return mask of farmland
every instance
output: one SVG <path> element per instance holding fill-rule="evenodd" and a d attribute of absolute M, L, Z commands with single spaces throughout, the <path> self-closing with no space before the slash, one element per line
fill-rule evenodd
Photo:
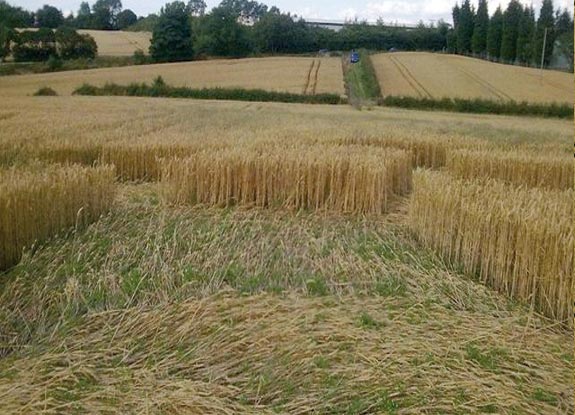
<path fill-rule="evenodd" d="M 547 70 L 542 73 L 538 69 L 498 64 L 482 60 L 453 55 L 447 55 L 417 52 L 379 54 L 372 56 L 373 63 L 380 83 L 383 95 L 400 96 L 409 96 L 423 98 L 462 98 L 467 99 L 478 98 L 501 101 L 525 101 L 535 103 L 574 103 L 572 90 L 573 74 Z"/>
<path fill-rule="evenodd" d="M 358 111 L 346 106 L 334 106 L 107 97 L 27 97 L 14 89 L 0 104 L 0 225 L 0 247 L 10 247 L 0 277 L 0 400 L 6 413 L 108 412 L 189 413 L 478 413 L 565 414 L 573 412 L 571 305 L 573 238 L 571 211 L 573 196 L 572 125 L 569 121 L 408 111 L 386 108 Z M 291 79 L 280 78 L 274 82 L 299 93 L 341 87 L 341 71 L 330 74 L 330 60 L 302 59 Z M 253 76 L 251 81 L 272 84 L 271 78 Z"/>
<path fill-rule="evenodd" d="M 95 30 L 78 30 L 82 34 L 87 34 L 93 37 L 98 46 L 98 54 L 102 56 L 131 56 L 135 51 L 140 50 L 147 54 L 150 46 L 152 34 L 148 32 L 111 31 Z"/>
<path fill-rule="evenodd" d="M 297 58 L 275 57 L 268 58 L 198 61 L 194 62 L 146 65 L 132 67 L 110 68 L 42 74 L 26 75 L 15 77 L 0 77 L 0 96 L 14 96 L 31 95 L 42 87 L 49 86 L 61 95 L 69 95 L 77 88 L 84 83 L 101 86 L 108 82 L 123 84 L 134 82 L 150 82 L 158 76 L 162 76 L 167 83 L 174 86 L 184 86 L 197 88 L 210 87 L 237 87 L 249 89 L 261 89 L 302 94 L 329 93 L 343 94 L 343 77 L 340 58 Z"/>

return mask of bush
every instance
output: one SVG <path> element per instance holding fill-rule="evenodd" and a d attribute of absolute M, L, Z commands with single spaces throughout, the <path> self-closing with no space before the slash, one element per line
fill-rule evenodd
<path fill-rule="evenodd" d="M 47 67 L 48 71 L 52 72 L 61 70 L 63 66 L 63 62 L 62 61 L 58 56 L 52 55 L 48 59 L 47 63 Z"/>
<path fill-rule="evenodd" d="M 34 93 L 34 96 L 56 96 L 58 95 L 56 91 L 49 87 L 43 87 Z"/>
<path fill-rule="evenodd" d="M 147 64 L 149 61 L 148 57 L 145 54 L 141 49 L 137 49 L 134 53 L 133 56 L 133 60 L 135 65 L 140 65 Z"/>

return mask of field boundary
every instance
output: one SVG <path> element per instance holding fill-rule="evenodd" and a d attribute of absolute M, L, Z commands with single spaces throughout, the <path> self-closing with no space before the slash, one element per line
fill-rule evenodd
<path fill-rule="evenodd" d="M 380 84 L 368 51 L 363 49 L 359 51 L 360 61 L 351 65 L 349 56 L 344 56 L 342 63 L 343 68 L 346 93 L 350 102 L 354 107 L 361 108 L 362 104 L 372 105 L 376 104 L 382 97 Z"/>
<path fill-rule="evenodd" d="M 509 101 L 505 102 L 492 100 L 478 99 L 444 98 L 439 99 L 431 98 L 400 96 L 392 96 L 390 95 L 380 99 L 378 103 L 382 106 L 396 107 L 408 109 L 434 111 L 441 111 L 482 114 L 523 116 L 534 116 L 548 118 L 574 119 L 574 107 L 568 104 L 542 104 L 523 102 Z"/>
<path fill-rule="evenodd" d="M 134 83 L 127 85 L 121 85 L 109 83 L 101 87 L 85 84 L 75 90 L 72 95 L 95 96 L 128 96 L 174 98 L 221 100 L 250 101 L 317 104 L 339 105 L 347 103 L 346 99 L 337 94 L 325 93 L 312 95 L 308 94 L 297 94 L 286 92 L 269 91 L 258 89 L 228 88 L 205 88 L 199 89 L 184 87 L 175 87 L 165 84 L 160 76 L 151 85 Z"/>

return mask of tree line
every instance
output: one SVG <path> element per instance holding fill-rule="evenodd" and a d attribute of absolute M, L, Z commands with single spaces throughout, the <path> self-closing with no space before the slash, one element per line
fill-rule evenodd
<path fill-rule="evenodd" d="M 239 57 L 261 54 L 292 54 L 316 52 L 322 49 L 337 51 L 364 48 L 372 50 L 388 50 L 392 48 L 400 50 L 419 50 L 440 51 L 445 50 L 450 26 L 444 22 L 427 26 L 421 22 L 416 28 L 410 29 L 387 26 L 380 22 L 374 26 L 365 22 L 350 22 L 337 32 L 326 28 L 316 27 L 308 24 L 302 19 L 273 7 L 250 0 L 224 0 L 207 14 L 203 0 L 193 0 L 187 3 L 176 1 L 165 5 L 158 16 L 149 16 L 137 25 L 141 27 L 146 26 L 145 20 L 154 21 L 151 54 L 155 61 L 187 60 L 207 56 Z"/>
<path fill-rule="evenodd" d="M 57 28 L 64 26 L 77 29 L 122 30 L 145 30 L 153 32 L 150 54 L 155 62 L 182 61 L 211 56 L 236 57 L 265 54 L 292 54 L 316 52 L 322 49 L 337 51 L 364 48 L 370 50 L 445 51 L 479 57 L 501 62 L 528 65 L 539 65 L 544 38 L 547 31 L 544 65 L 549 65 L 555 48 L 569 59 L 569 64 L 573 67 L 573 17 L 566 11 L 555 10 L 551 0 L 544 0 L 537 19 L 534 8 L 522 5 L 518 0 L 511 0 L 504 11 L 500 7 L 490 16 L 487 0 L 479 0 L 477 7 L 468 0 L 453 8 L 453 26 L 441 20 L 436 24 L 426 25 L 422 22 L 413 29 L 355 21 L 347 23 L 339 32 L 310 25 L 299 17 L 253 0 L 225 0 L 208 12 L 205 0 L 174 1 L 165 5 L 158 14 L 139 17 L 131 10 L 122 8 L 121 0 L 98 0 L 91 5 L 84 1 L 76 13 L 65 17 L 57 8 L 47 5 L 33 13 L 7 4 L 5 0 L 0 0 L 0 45 L 6 45 L 6 28 L 23 27 Z"/>
<path fill-rule="evenodd" d="M 517 0 L 511 0 L 504 11 L 500 5 L 490 17 L 487 0 L 479 0 L 477 9 L 468 0 L 464 0 L 461 5 L 457 4 L 453 7 L 453 28 L 448 37 L 448 50 L 455 53 L 475 56 L 506 63 L 530 66 L 540 66 L 542 56 L 544 66 L 549 65 L 555 47 L 561 53 L 568 58 L 572 70 L 573 68 L 573 18 L 567 10 L 555 10 L 552 0 L 543 0 L 537 19 L 533 6 L 524 6 Z"/>

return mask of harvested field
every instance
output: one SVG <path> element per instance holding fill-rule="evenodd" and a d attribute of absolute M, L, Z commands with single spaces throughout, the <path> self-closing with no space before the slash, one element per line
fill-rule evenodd
<path fill-rule="evenodd" d="M 483 60 L 460 56 L 417 52 L 394 53 L 376 54 L 372 58 L 381 87 L 384 96 L 410 96 L 422 98 L 461 98 L 470 99 L 477 98 L 501 101 L 525 101 L 535 103 L 573 103 L 573 74 L 547 70 L 542 73 L 536 69 L 494 63 Z"/>
<path fill-rule="evenodd" d="M 573 212 L 573 189 L 564 192 L 516 188 L 494 181 L 485 182 L 456 180 L 445 174 L 420 171 L 415 174 L 413 194 L 409 211 L 409 225 L 424 243 L 442 253 L 451 263 L 461 264 L 467 273 L 478 275 L 482 281 L 514 298 L 531 303 L 534 307 L 548 315 L 569 324 L 572 323 L 572 304 L 574 233 L 572 216 Z"/>
<path fill-rule="evenodd" d="M 134 82 L 143 82 L 150 83 L 159 75 L 170 85 L 198 88 L 207 87 L 233 87 L 299 93 L 305 90 L 309 93 L 334 93 L 343 95 L 343 76 L 341 70 L 341 60 L 337 58 L 315 58 L 276 57 L 272 58 L 259 58 L 224 60 L 216 60 L 110 68 L 27 75 L 0 77 L 0 96 L 14 96 L 31 95 L 41 87 L 48 86 L 55 90 L 59 95 L 70 95 L 73 91 L 84 83 L 101 86 L 108 82 L 127 84 Z M 311 82 L 308 77 L 311 63 L 319 70 L 313 72 Z"/>
<path fill-rule="evenodd" d="M 107 214 L 81 228 L 67 222 L 62 231 L 23 251 L 19 263 L 0 274 L 0 400 L 3 414 L 79 412 L 83 413 L 220 414 L 278 413 L 389 414 L 573 414 L 573 335 L 569 328 L 569 255 L 573 255 L 571 214 L 572 192 L 520 187 L 502 181 L 519 180 L 518 166 L 509 177 L 494 167 L 486 176 L 466 182 L 441 172 L 416 172 L 416 189 L 412 189 L 412 168 L 449 169 L 456 154 L 493 154 L 495 159 L 509 162 L 500 154 L 516 154 L 520 160 L 550 160 L 561 165 L 572 162 L 572 122 L 423 112 L 378 108 L 360 112 L 346 106 L 76 96 L 72 97 L 11 97 L 0 101 L 0 167 L 19 175 L 39 165 L 55 171 L 106 171 L 110 189 L 101 198 L 112 201 Z M 465 243 L 457 255 L 448 256 L 432 235 L 417 239 L 411 208 L 420 200 L 438 208 L 425 217 L 425 232 L 443 236 L 460 223 L 451 218 L 461 206 L 476 208 L 478 219 L 460 210 L 469 226 L 456 228 Z M 421 176 L 443 178 L 439 189 L 421 198 Z M 36 206 L 64 212 L 66 204 L 46 196 Z M 477 268 L 476 238 L 489 261 Z M 507 234 L 511 242 L 493 248 L 485 234 L 500 242 Z M 298 87 L 301 94 L 311 64 L 309 59 Z M 510 206 L 520 213 L 529 210 L 531 216 L 507 214 Z M 514 254 L 518 264 L 507 261 Z"/>

